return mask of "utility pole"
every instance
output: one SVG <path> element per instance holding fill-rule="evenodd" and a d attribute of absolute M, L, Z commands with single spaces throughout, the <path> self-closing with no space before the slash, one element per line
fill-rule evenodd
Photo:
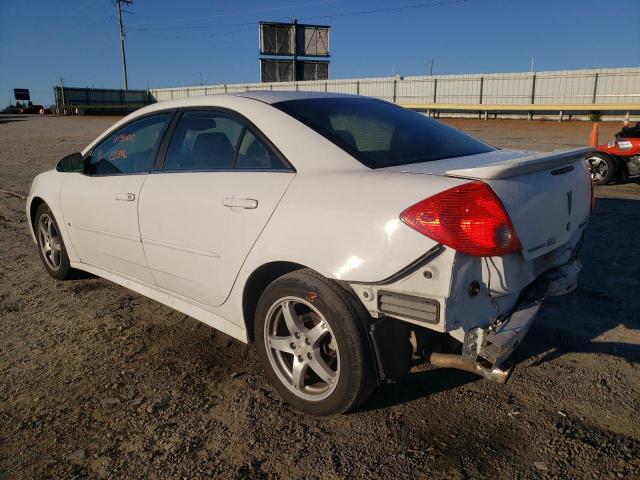
<path fill-rule="evenodd" d="M 430 71 L 429 75 L 431 76 L 433 75 L 434 59 L 432 58 L 429 63 L 430 65 Z"/>
<path fill-rule="evenodd" d="M 133 2 L 133 0 L 115 0 L 115 3 L 118 19 L 119 34 L 121 51 L 122 63 L 123 71 L 124 89 L 128 91 L 128 84 L 126 64 L 125 46 L 124 42 L 125 34 L 123 30 L 122 17 L 122 13 L 121 4 L 131 5 Z"/>
<path fill-rule="evenodd" d="M 531 57 L 530 70 L 531 74 L 533 72 L 534 66 L 534 57 Z"/>
<path fill-rule="evenodd" d="M 298 53 L 297 49 L 298 45 L 297 38 L 297 19 L 293 18 L 292 26 L 293 42 L 293 81 L 296 82 L 297 80 L 297 57 Z"/>
<path fill-rule="evenodd" d="M 65 107 L 64 86 L 63 79 L 61 76 L 60 78 L 61 94 L 62 99 L 62 104 L 63 116 L 66 112 Z"/>

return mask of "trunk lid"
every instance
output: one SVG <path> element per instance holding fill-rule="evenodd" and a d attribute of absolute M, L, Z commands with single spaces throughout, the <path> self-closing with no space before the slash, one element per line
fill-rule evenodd
<path fill-rule="evenodd" d="M 591 193 L 590 179 L 583 157 L 593 149 L 584 148 L 572 150 L 544 153 L 508 150 L 502 150 L 464 157 L 385 168 L 380 170 L 408 173 L 445 176 L 483 181 L 491 186 L 501 200 L 512 222 L 523 247 L 522 254 L 525 259 L 533 259 L 551 251 L 568 242 L 575 230 L 585 228 L 590 211 Z"/>

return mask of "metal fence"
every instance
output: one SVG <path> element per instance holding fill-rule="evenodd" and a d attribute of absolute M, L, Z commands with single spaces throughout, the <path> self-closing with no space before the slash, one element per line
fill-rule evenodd
<path fill-rule="evenodd" d="M 525 110 L 533 106 L 558 111 L 564 109 L 605 110 L 611 107 L 615 110 L 640 110 L 640 68 L 627 68 L 486 74 L 364 78 L 336 80 L 263 83 L 226 84 L 172 88 L 150 89 L 150 95 L 157 101 L 162 101 L 200 95 L 257 90 L 280 90 L 323 91 L 364 95 L 418 108 L 472 110 L 482 106 L 483 110 Z"/>
<path fill-rule="evenodd" d="M 154 102 L 150 92 L 146 90 L 97 89 L 60 86 L 54 86 L 54 93 L 56 105 L 56 109 L 61 113 L 127 113 L 146 105 Z"/>

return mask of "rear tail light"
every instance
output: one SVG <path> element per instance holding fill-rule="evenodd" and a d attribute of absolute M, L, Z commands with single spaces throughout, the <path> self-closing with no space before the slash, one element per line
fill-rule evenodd
<path fill-rule="evenodd" d="M 400 219 L 407 225 L 434 240 L 467 255 L 476 256 L 498 256 L 522 250 L 522 247 L 510 219 L 498 197 L 488 185 L 478 180 L 443 191 L 408 208 L 400 214 Z"/>

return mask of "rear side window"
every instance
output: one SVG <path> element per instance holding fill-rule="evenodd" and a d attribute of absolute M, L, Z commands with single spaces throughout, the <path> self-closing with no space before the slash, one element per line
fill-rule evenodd
<path fill-rule="evenodd" d="M 129 124 L 113 133 L 93 149 L 90 160 L 88 174 L 99 175 L 129 174 L 136 173 L 149 172 L 152 168 L 154 160 L 154 154 L 171 113 L 164 113 L 140 119 Z"/>
<path fill-rule="evenodd" d="M 164 170 L 198 170 L 231 169 L 234 161 L 236 148 L 245 127 L 237 121 L 222 113 L 216 112 L 207 112 L 189 111 L 182 115 L 170 142 L 164 162 Z"/>
<path fill-rule="evenodd" d="M 239 120 L 221 112 L 211 111 L 187 111 L 180 118 L 171 139 L 165 158 L 163 169 L 167 171 L 191 171 L 240 169 L 244 170 L 267 169 L 280 169 L 285 168 L 283 162 Z"/>
<path fill-rule="evenodd" d="M 369 168 L 381 168 L 477 154 L 492 151 L 492 147 L 472 137 L 421 114 L 380 100 L 360 98 L 316 98 L 277 102 L 274 106 L 310 127 L 349 153 Z"/>
<path fill-rule="evenodd" d="M 282 169 L 286 167 L 279 158 L 261 141 L 250 131 L 246 130 L 238 150 L 234 168 L 239 169 L 258 169 L 262 170 L 275 169 Z"/>

